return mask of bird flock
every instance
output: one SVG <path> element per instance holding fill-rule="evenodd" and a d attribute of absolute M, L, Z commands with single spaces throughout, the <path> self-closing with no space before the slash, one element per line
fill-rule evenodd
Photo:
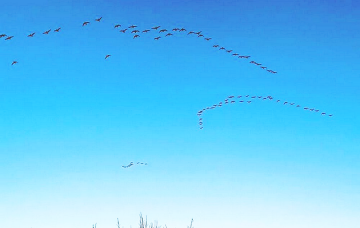
<path fill-rule="evenodd" d="M 131 161 L 128 165 L 124 166 L 121 167 L 125 168 L 128 168 L 134 165 L 133 161 L 132 163 Z M 138 165 L 147 165 L 147 163 L 139 162 L 135 163 Z"/>
<path fill-rule="evenodd" d="M 203 130 L 203 120 L 202 115 L 203 115 L 205 111 L 221 107 L 224 105 L 231 104 L 240 103 L 249 104 L 256 99 L 259 100 L 266 101 L 264 100 L 271 101 L 276 101 L 276 104 L 277 103 L 298 108 L 305 111 L 308 111 L 321 114 L 323 116 L 325 116 L 332 117 L 333 115 L 319 110 L 319 109 L 308 107 L 303 107 L 298 104 L 296 104 L 292 102 L 284 101 L 277 99 L 275 99 L 271 96 L 260 96 L 242 95 L 236 96 L 230 95 L 232 96 L 228 96 L 225 100 L 202 109 L 197 112 L 197 116 L 199 117 L 199 128 Z"/>
<path fill-rule="evenodd" d="M 169 30 L 161 27 L 162 26 L 155 26 L 150 28 L 144 29 L 140 31 L 137 25 L 123 26 L 120 24 L 113 25 L 113 29 L 119 29 L 119 33 L 125 33 L 133 35 L 133 39 L 137 39 L 141 37 L 145 37 L 147 33 L 151 33 L 156 34 L 153 36 L 153 40 L 157 41 L 161 39 L 166 37 L 170 37 L 175 35 L 175 33 L 181 33 L 200 38 L 202 38 L 206 41 L 211 41 L 212 39 L 211 37 L 207 37 L 200 31 L 188 31 L 187 29 L 175 27 L 175 28 Z M 213 44 L 212 47 L 218 49 L 219 51 L 223 51 L 236 58 L 241 59 L 248 59 L 252 56 L 248 55 L 242 55 L 232 50 L 219 45 L 220 44 Z M 270 69 L 262 64 L 252 60 L 248 63 L 258 66 L 262 69 L 267 71 L 269 73 L 276 74 L 277 72 Z M 6 41 L 12 40 L 14 37 L 13 35 L 9 35 L 5 34 L 0 34 L 0 40 L 2 37 Z M 90 26 L 91 21 L 84 21 L 81 27 Z M 49 29 L 41 33 L 44 35 L 49 35 L 52 30 L 53 29 Z M 28 38 L 34 38 L 37 33 L 33 32 L 27 35 Z M 94 20 L 96 24 L 97 23 L 101 22 L 103 17 L 99 17 Z M 63 28 L 59 27 L 55 29 L 54 28 L 53 32 L 59 32 Z M 20 63 L 16 60 L 13 60 L 11 65 L 14 65 Z M 108 59 L 112 54 L 106 54 L 104 59 Z"/>

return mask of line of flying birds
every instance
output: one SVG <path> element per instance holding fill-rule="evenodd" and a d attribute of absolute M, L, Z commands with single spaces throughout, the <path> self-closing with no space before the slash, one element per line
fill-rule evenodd
<path fill-rule="evenodd" d="M 238 103 L 248 103 L 248 104 L 252 103 L 252 100 L 244 100 L 247 99 L 271 100 L 276 100 L 271 96 L 258 96 L 242 95 L 236 96 L 230 95 L 232 96 L 228 96 L 225 100 L 211 106 L 209 106 L 198 111 L 197 115 L 199 118 L 199 128 L 203 130 L 203 120 L 202 116 L 205 111 L 208 110 L 214 109 L 220 107 L 222 107 L 222 105 L 231 104 L 237 103 L 238 102 L 237 101 L 233 99 L 237 98 L 240 99 Z M 303 107 L 303 110 L 319 113 L 323 116 L 327 116 L 331 117 L 334 115 L 323 112 L 322 112 L 318 109 L 307 107 Z M 284 105 L 288 105 L 293 106 L 297 108 L 302 108 L 301 106 L 292 102 L 284 101 L 282 101 L 278 99 L 276 99 L 277 104 L 278 103 L 282 103 Z"/>
<path fill-rule="evenodd" d="M 134 163 L 132 162 L 130 162 L 129 165 L 125 166 L 121 166 L 124 168 L 128 168 L 134 165 Z M 139 162 L 135 163 L 138 165 L 147 165 L 147 163 Z"/>
<path fill-rule="evenodd" d="M 197 32 L 193 31 L 186 32 L 188 31 L 184 28 L 173 28 L 170 32 L 166 29 L 160 29 L 161 26 L 156 26 L 149 29 L 141 30 L 143 31 L 137 30 L 137 25 L 132 25 L 120 30 L 121 33 L 125 33 L 129 30 L 133 30 L 129 33 L 134 34 L 133 39 L 139 38 L 141 33 L 145 34 L 151 31 L 159 31 L 158 34 L 165 33 L 164 37 L 174 36 L 173 32 L 185 32 L 189 35 L 192 34 L 197 35 L 197 37 L 203 37 L 207 41 L 213 40 L 212 38 L 203 36 L 202 31 Z M 241 55 L 238 53 L 233 52 L 233 50 L 229 49 L 225 49 L 225 47 L 214 44 L 213 47 L 215 48 L 219 48 L 219 50 L 223 50 L 235 57 L 242 59 L 247 59 L 252 56 L 246 55 Z M 267 68 L 260 63 L 253 61 L 248 62 L 255 65 L 256 65 L 270 73 L 276 74 L 277 72 Z M 5 40 L 11 40 L 15 36 L 9 36 L 5 34 L 0 34 L 0 38 L 5 37 Z M 91 21 L 86 21 L 82 23 L 82 27 L 89 25 Z M 47 35 L 52 31 L 50 29 L 43 32 L 42 34 Z M 37 33 L 33 32 L 30 34 L 26 37 L 33 37 Z M 116 24 L 113 28 L 120 28 L 122 24 Z M 162 36 L 156 36 L 153 40 L 158 40 L 162 38 Z M 101 22 L 102 17 L 98 17 L 100 18 L 95 19 L 96 22 Z M 19 64 L 17 60 L 14 60 L 11 65 Z M 61 28 L 60 26 L 59 28 L 55 29 L 54 32 L 60 32 Z M 105 55 L 105 59 L 107 59 L 112 55 L 109 54 Z"/>

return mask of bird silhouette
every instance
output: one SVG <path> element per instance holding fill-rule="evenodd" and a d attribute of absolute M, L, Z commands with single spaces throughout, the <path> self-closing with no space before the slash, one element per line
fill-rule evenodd
<path fill-rule="evenodd" d="M 94 20 L 100 22 L 102 18 L 102 17 L 99 18 Z"/>
<path fill-rule="evenodd" d="M 85 26 L 89 24 L 91 22 L 83 22 L 82 26 Z"/>
<path fill-rule="evenodd" d="M 105 57 L 105 59 L 109 58 L 111 55 L 107 54 Z"/>
<path fill-rule="evenodd" d="M 117 24 L 113 27 L 116 28 L 121 27 L 121 25 L 119 24 Z"/>
<path fill-rule="evenodd" d="M 150 28 L 156 30 L 162 26 L 157 26 L 152 28 Z"/>
<path fill-rule="evenodd" d="M 61 28 L 60 26 L 59 28 L 55 29 L 54 32 L 59 32 Z"/>
<path fill-rule="evenodd" d="M 9 37 L 5 38 L 5 40 L 9 40 L 13 38 L 15 36 L 7 36 Z"/>
<path fill-rule="evenodd" d="M 29 34 L 27 37 L 33 37 L 35 35 L 35 31 L 34 33 Z"/>
<path fill-rule="evenodd" d="M 155 37 L 154 40 L 158 40 L 162 37 Z"/>
<path fill-rule="evenodd" d="M 8 36 L 6 34 L 2 34 L 1 33 L 0 38 Z"/>
<path fill-rule="evenodd" d="M 134 39 L 141 36 L 137 35 L 134 35 L 133 38 Z"/>
<path fill-rule="evenodd" d="M 18 63 L 17 61 L 13 61 L 11 65 L 14 65 Z"/>
<path fill-rule="evenodd" d="M 52 30 L 50 29 L 42 33 L 45 34 L 50 34 L 48 33 Z"/>

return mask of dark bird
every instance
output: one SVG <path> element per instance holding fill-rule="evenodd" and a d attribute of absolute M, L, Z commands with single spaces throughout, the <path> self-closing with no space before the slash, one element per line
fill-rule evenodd
<path fill-rule="evenodd" d="M 138 26 L 134 25 L 132 25 L 127 28 L 136 28 Z"/>
<path fill-rule="evenodd" d="M 138 33 L 140 31 L 138 30 L 135 30 L 131 31 L 131 33 Z"/>
<path fill-rule="evenodd" d="M 102 18 L 102 17 L 99 18 L 94 20 L 100 22 Z"/>
<path fill-rule="evenodd" d="M 205 40 L 209 41 L 213 38 L 204 38 Z"/>
<path fill-rule="evenodd" d="M 17 64 L 18 62 L 17 61 L 13 61 L 11 65 Z"/>
<path fill-rule="evenodd" d="M 89 24 L 91 22 L 83 22 L 82 26 L 85 26 Z"/>
<path fill-rule="evenodd" d="M 199 33 L 198 37 L 204 37 L 204 35 L 200 34 Z"/>
<path fill-rule="evenodd" d="M 213 47 L 217 48 L 218 47 L 220 46 L 218 45 L 213 45 Z"/>
<path fill-rule="evenodd" d="M 202 31 L 198 31 L 200 32 L 194 33 L 195 34 L 200 35 Z"/>
<path fill-rule="evenodd" d="M 181 31 L 186 31 L 186 29 L 184 28 L 182 28 L 178 31 L 183 32 Z"/>
<path fill-rule="evenodd" d="M 168 31 L 165 29 L 163 29 L 159 31 L 159 33 Z"/>
<path fill-rule="evenodd" d="M 124 33 L 128 30 L 126 29 L 122 29 L 124 30 L 120 30 L 120 32 Z"/>
<path fill-rule="evenodd" d="M 236 53 L 232 54 L 234 56 L 240 55 Z"/>
<path fill-rule="evenodd" d="M 155 37 L 154 40 L 158 40 L 162 37 Z"/>
<path fill-rule="evenodd" d="M 13 38 L 15 36 L 7 36 L 9 37 L 5 38 L 5 40 L 9 40 Z"/>
<path fill-rule="evenodd" d="M 138 38 L 136 37 L 141 37 L 138 35 L 134 35 L 133 39 Z"/>
<path fill-rule="evenodd" d="M 226 48 L 222 47 L 218 50 L 226 50 L 224 49 Z"/>
<path fill-rule="evenodd" d="M 331 117 L 334 115 L 330 114 L 327 116 Z"/>
<path fill-rule="evenodd" d="M 0 38 L 8 36 L 6 34 L 2 34 L 1 33 Z"/>
<path fill-rule="evenodd" d="M 168 36 L 172 36 L 174 34 L 171 33 L 169 33 L 165 35 L 165 37 Z"/>
<path fill-rule="evenodd" d="M 60 26 L 59 28 L 55 29 L 54 32 L 59 32 L 61 28 Z"/>
<path fill-rule="evenodd" d="M 172 31 L 179 31 L 181 29 L 177 28 L 173 28 L 175 29 L 172 29 Z"/>
<path fill-rule="evenodd" d="M 161 26 L 157 26 L 155 27 L 151 28 L 156 30 Z"/>
<path fill-rule="evenodd" d="M 322 112 L 324 113 L 321 113 L 321 115 L 325 115 L 327 113 Z"/>
<path fill-rule="evenodd" d="M 191 31 L 187 34 L 190 35 L 188 34 L 193 34 L 195 32 Z"/>
<path fill-rule="evenodd" d="M 262 69 L 266 69 L 268 67 L 261 66 L 263 67 L 259 67 Z"/>
<path fill-rule="evenodd" d="M 33 37 L 35 35 L 35 31 L 34 33 L 29 34 L 27 37 Z"/>
<path fill-rule="evenodd" d="M 146 33 L 150 31 L 151 30 L 145 29 L 147 30 L 143 30 L 142 33 Z"/>
<path fill-rule="evenodd" d="M 48 33 L 52 30 L 50 29 L 46 31 L 42 34 L 50 34 Z"/>
<path fill-rule="evenodd" d="M 109 54 L 105 56 L 105 59 L 109 58 L 111 55 L 110 56 Z"/>
<path fill-rule="evenodd" d="M 121 27 L 121 25 L 119 24 L 117 24 L 113 27 L 116 28 Z"/>

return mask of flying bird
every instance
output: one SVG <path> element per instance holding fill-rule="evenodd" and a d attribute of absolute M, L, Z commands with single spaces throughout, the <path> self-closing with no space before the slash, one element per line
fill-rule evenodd
<path fill-rule="evenodd" d="M 157 26 L 155 27 L 151 28 L 156 30 L 161 26 Z"/>
<path fill-rule="evenodd" d="M 120 32 L 124 33 L 128 30 L 126 29 L 122 29 L 124 30 L 120 30 Z"/>
<path fill-rule="evenodd" d="M 171 33 L 169 33 L 165 35 L 165 37 L 168 36 L 172 36 L 174 34 Z"/>
<path fill-rule="evenodd" d="M 186 29 L 184 28 L 182 28 L 178 31 L 183 32 L 181 31 L 186 31 Z"/>
<path fill-rule="evenodd" d="M 14 65 L 18 63 L 17 61 L 13 61 L 11 65 Z"/>
<path fill-rule="evenodd" d="M 111 55 L 110 56 L 109 54 L 105 56 L 105 59 L 109 58 Z"/>
<path fill-rule="evenodd" d="M 162 37 L 155 37 L 154 40 L 158 40 Z"/>
<path fill-rule="evenodd" d="M 59 28 L 55 29 L 54 32 L 59 32 L 61 28 L 60 26 Z"/>
<path fill-rule="evenodd" d="M 220 46 L 218 45 L 213 45 L 213 47 L 217 48 L 218 47 Z"/>
<path fill-rule="evenodd" d="M 94 20 L 100 22 L 102 18 L 102 17 L 99 18 Z"/>
<path fill-rule="evenodd" d="M 159 31 L 159 33 L 168 31 L 165 29 L 163 29 Z"/>
<path fill-rule="evenodd" d="M 119 24 L 117 24 L 113 27 L 116 28 L 121 27 L 121 25 Z"/>
<path fill-rule="evenodd" d="M 50 34 L 48 33 L 52 30 L 50 29 L 46 31 L 42 34 Z"/>
<path fill-rule="evenodd" d="M 2 34 L 1 33 L 0 38 L 8 36 L 6 34 Z"/>
<path fill-rule="evenodd" d="M 9 40 L 13 38 L 15 36 L 7 36 L 9 37 L 5 38 L 5 40 Z"/>
<path fill-rule="evenodd" d="M 191 31 L 187 34 L 190 35 L 188 34 L 193 34 L 195 32 Z"/>
<path fill-rule="evenodd" d="M 34 33 L 29 34 L 27 37 L 33 37 L 35 35 L 35 31 Z"/>
<path fill-rule="evenodd" d="M 145 29 L 147 30 L 143 30 L 142 33 L 146 33 L 150 31 L 151 30 Z"/>
<path fill-rule="evenodd" d="M 134 35 L 133 39 L 138 38 L 136 37 L 141 37 L 138 35 Z"/>
<path fill-rule="evenodd" d="M 209 41 L 213 38 L 204 38 L 205 40 Z"/>
<path fill-rule="evenodd" d="M 85 26 L 89 24 L 91 22 L 83 22 L 82 26 Z"/>
<path fill-rule="evenodd" d="M 138 30 L 135 30 L 131 31 L 131 33 L 138 33 L 140 31 Z"/>
<path fill-rule="evenodd" d="M 132 25 L 127 28 L 136 28 L 138 26 L 134 25 Z"/>

